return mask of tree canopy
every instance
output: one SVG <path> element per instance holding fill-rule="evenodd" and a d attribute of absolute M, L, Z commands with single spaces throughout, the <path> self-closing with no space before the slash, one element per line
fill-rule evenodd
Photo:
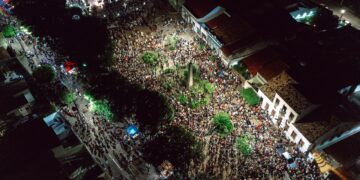
<path fill-rule="evenodd" d="M 136 113 L 138 121 L 143 125 L 152 128 L 157 128 L 157 126 L 161 123 L 171 120 L 174 116 L 174 110 L 167 98 L 166 98 L 161 94 L 157 92 L 147 90 L 143 90 L 139 92 L 137 99 L 137 113 Z"/>
<path fill-rule="evenodd" d="M 243 155 L 248 156 L 251 154 L 252 150 L 252 149 L 249 143 L 249 137 L 247 136 L 239 136 L 238 138 L 237 136 L 236 143 L 236 147 Z"/>
<path fill-rule="evenodd" d="M 6 25 L 3 29 L 3 32 L 2 30 L 4 37 L 9 38 L 14 37 L 16 35 L 16 31 L 14 27 L 10 25 Z"/>
<path fill-rule="evenodd" d="M 61 96 L 61 100 L 64 104 L 68 105 L 72 104 L 75 100 L 76 98 L 75 93 L 68 90 L 66 90 L 62 92 Z"/>
<path fill-rule="evenodd" d="M 254 90 L 250 88 L 244 88 L 246 89 L 241 89 L 240 91 L 240 95 L 244 98 L 247 103 L 253 106 L 258 105 L 260 101 L 260 99 Z"/>
<path fill-rule="evenodd" d="M 157 54 L 154 52 L 145 52 L 142 57 L 142 58 L 144 62 L 144 63 L 152 65 L 155 65 L 157 62 L 158 58 L 158 54 Z"/>
<path fill-rule="evenodd" d="M 111 108 L 108 100 L 104 99 L 95 99 L 90 93 L 86 93 L 84 98 L 90 102 L 90 108 L 89 106 L 90 111 L 92 111 L 101 115 L 107 120 L 109 121 L 113 121 L 114 119 L 114 115 Z"/>
<path fill-rule="evenodd" d="M 160 165 L 164 160 L 168 160 L 177 168 L 184 170 L 189 164 L 192 159 L 199 162 L 203 157 L 203 143 L 197 141 L 194 136 L 190 132 L 183 128 L 179 126 L 172 126 L 165 130 L 165 132 L 146 144 L 145 143 L 144 154 L 146 160 L 156 165 Z"/>
<path fill-rule="evenodd" d="M 231 121 L 230 115 L 224 112 L 220 112 L 214 116 L 213 119 L 214 126 L 216 131 L 222 136 L 223 136 L 227 135 L 231 133 L 233 129 L 233 125 Z"/>
<path fill-rule="evenodd" d="M 32 75 L 38 83 L 44 84 L 53 82 L 55 78 L 55 74 L 54 70 L 51 65 L 45 64 L 47 65 L 42 65 L 34 70 Z"/>

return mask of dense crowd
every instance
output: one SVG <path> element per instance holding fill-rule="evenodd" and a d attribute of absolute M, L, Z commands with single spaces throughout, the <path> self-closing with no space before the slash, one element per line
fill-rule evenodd
<path fill-rule="evenodd" d="M 204 151 L 206 159 L 199 165 L 191 165 L 189 174 L 193 176 L 205 172 L 214 177 L 229 179 L 267 179 L 271 177 L 278 179 L 284 177 L 284 172 L 288 172 L 291 179 L 321 179 L 318 169 L 314 163 L 308 162 L 295 145 L 289 142 L 278 128 L 274 127 L 267 114 L 258 107 L 252 107 L 245 103 L 238 93 L 241 83 L 236 74 L 227 68 L 219 58 L 215 56 L 209 48 L 200 48 L 199 44 L 203 43 L 196 36 L 185 22 L 176 14 L 169 13 L 168 9 L 161 7 L 157 7 L 149 1 L 134 0 L 136 1 L 123 1 L 105 5 L 104 17 L 108 19 L 111 38 L 116 43 L 115 52 L 116 63 L 115 68 L 132 83 L 141 85 L 145 88 L 163 93 L 169 98 L 176 111 L 176 115 L 173 124 L 183 126 L 194 134 L 198 140 L 206 142 Z M 73 108 L 64 108 L 62 111 L 65 116 L 76 119 L 73 125 L 73 129 L 95 157 L 98 162 L 106 168 L 109 154 L 113 154 L 122 167 L 127 167 L 130 172 L 129 164 L 141 158 L 142 154 L 139 150 L 140 140 L 145 141 L 150 137 L 144 136 L 135 141 L 130 139 L 125 132 L 125 126 L 118 123 L 109 123 L 96 114 L 89 114 L 88 109 L 89 103 L 85 107 Z M 200 71 L 201 79 L 207 80 L 215 85 L 216 89 L 209 104 L 193 110 L 188 106 L 181 105 L 177 98 L 179 93 L 183 92 L 188 95 L 186 87 L 182 85 L 178 72 L 174 72 L 170 76 L 175 83 L 171 90 L 165 89 L 162 83 L 168 78 L 163 75 L 165 69 L 185 66 L 190 62 L 196 64 Z M 234 125 L 234 131 L 226 137 L 221 137 L 212 131 L 212 116 L 221 111 L 229 113 Z M 252 147 L 253 151 L 250 156 L 244 156 L 235 147 L 236 137 L 247 134 L 253 138 Z M 287 163 L 281 156 L 277 154 L 275 148 L 276 144 L 283 144 L 288 152 L 294 157 L 298 167 L 292 170 L 287 169 Z M 156 67 L 145 64 L 141 59 L 141 55 L 148 50 L 159 54 L 159 62 Z M 40 43 L 39 50 L 44 62 L 53 64 L 54 56 L 46 45 Z M 172 36 L 179 37 L 174 51 L 169 49 L 167 39 Z M 128 119 L 127 124 L 136 124 L 132 119 Z M 80 111 L 86 115 L 82 115 L 76 111 Z M 24 36 L 24 42 L 29 41 Z"/>
<path fill-rule="evenodd" d="M 266 113 L 258 108 L 247 105 L 239 95 L 239 78 L 231 71 L 226 68 L 218 57 L 210 60 L 212 53 L 210 49 L 202 49 L 198 47 L 200 42 L 190 30 L 183 20 L 176 16 L 162 16 L 157 10 L 147 17 L 147 23 L 137 23 L 145 20 L 133 19 L 126 23 L 120 22 L 126 26 L 111 29 L 112 35 L 116 43 L 116 53 L 117 60 L 116 69 L 133 83 L 140 84 L 149 89 L 162 92 L 169 97 L 177 112 L 173 124 L 181 125 L 192 131 L 198 139 L 207 143 L 205 150 L 205 159 L 201 166 L 194 165 L 190 174 L 194 175 L 205 172 L 214 177 L 249 178 L 282 178 L 286 170 L 292 179 L 320 179 L 318 168 L 312 162 L 308 162 L 296 146 L 286 139 L 279 129 L 275 128 Z M 181 86 L 178 74 L 174 72 L 173 77 L 177 83 L 173 89 L 169 91 L 164 89 L 162 85 L 162 73 L 164 69 L 187 65 L 191 61 L 199 67 L 202 79 L 208 80 L 216 85 L 216 89 L 212 101 L 207 106 L 195 109 L 180 104 L 177 97 L 180 92 L 187 92 L 184 86 Z M 209 134 L 209 130 L 212 129 L 211 117 L 219 111 L 228 112 L 231 116 L 235 129 L 228 137 L 221 137 L 213 133 Z M 252 136 L 254 140 L 252 153 L 249 157 L 244 156 L 234 147 L 237 136 L 244 134 Z M 276 153 L 275 146 L 282 143 L 294 158 L 298 166 L 295 170 L 288 170 L 286 160 Z M 148 51 L 158 52 L 161 56 L 157 67 L 151 67 L 142 62 L 141 55 Z M 175 50 L 169 50 L 166 41 L 167 37 L 174 35 L 180 37 Z M 256 118 L 259 124 L 254 124 L 251 119 Z"/>

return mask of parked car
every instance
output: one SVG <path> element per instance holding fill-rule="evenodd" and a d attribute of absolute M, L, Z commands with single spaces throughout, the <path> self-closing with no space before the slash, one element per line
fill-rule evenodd
<path fill-rule="evenodd" d="M 287 165 L 288 169 L 294 169 L 298 166 L 297 165 L 294 159 L 288 152 L 284 152 L 282 155 L 286 160 L 287 161 Z"/>
<path fill-rule="evenodd" d="M 277 146 L 276 144 L 275 150 L 276 148 L 276 153 L 280 156 L 281 156 L 286 160 L 288 169 L 294 169 L 298 166 L 297 165 L 294 159 L 285 149 L 285 148 L 282 144 L 278 144 Z"/>

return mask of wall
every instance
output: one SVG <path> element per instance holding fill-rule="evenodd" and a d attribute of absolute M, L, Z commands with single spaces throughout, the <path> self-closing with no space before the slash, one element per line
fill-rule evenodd
<path fill-rule="evenodd" d="M 284 132 L 287 138 L 289 139 L 293 142 L 299 145 L 300 140 L 302 140 L 302 142 L 304 142 L 303 146 L 300 147 L 300 151 L 304 153 L 308 150 L 311 145 L 311 144 L 302 134 L 293 124 L 289 124 L 289 128 L 288 130 Z M 296 134 L 295 138 L 294 138 L 290 135 L 294 132 Z"/>
<path fill-rule="evenodd" d="M 284 129 L 284 132 L 287 138 L 293 142 L 297 144 L 299 144 L 299 143 L 301 139 L 304 144 L 300 148 L 301 152 L 306 152 L 310 146 L 311 144 L 293 124 L 299 115 L 277 94 L 275 94 L 275 96 L 273 100 L 271 100 L 259 89 L 257 93 L 262 99 L 261 106 L 261 108 L 268 111 L 266 112 L 271 116 L 271 121 L 277 126 L 281 128 L 285 128 L 286 123 L 290 127 L 285 131 Z M 284 115 L 281 115 L 280 110 L 284 105 L 287 109 Z M 289 121 L 289 117 L 292 112 L 294 115 L 293 120 Z M 275 100 L 279 98 L 279 103 L 275 108 Z M 295 139 L 291 137 L 292 132 L 295 132 L 296 136 Z M 271 115 L 272 110 L 276 110 L 274 116 Z M 281 122 L 276 118 L 281 117 L 283 118 Z M 266 104 L 268 104 L 268 108 L 266 109 Z"/>

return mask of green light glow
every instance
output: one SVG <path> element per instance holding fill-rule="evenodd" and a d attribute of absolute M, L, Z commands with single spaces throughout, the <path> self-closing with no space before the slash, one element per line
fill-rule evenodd
<path fill-rule="evenodd" d="M 25 33 L 26 34 L 30 35 L 31 34 L 32 34 L 29 29 L 29 28 L 22 26 L 20 26 L 20 31 Z"/>

